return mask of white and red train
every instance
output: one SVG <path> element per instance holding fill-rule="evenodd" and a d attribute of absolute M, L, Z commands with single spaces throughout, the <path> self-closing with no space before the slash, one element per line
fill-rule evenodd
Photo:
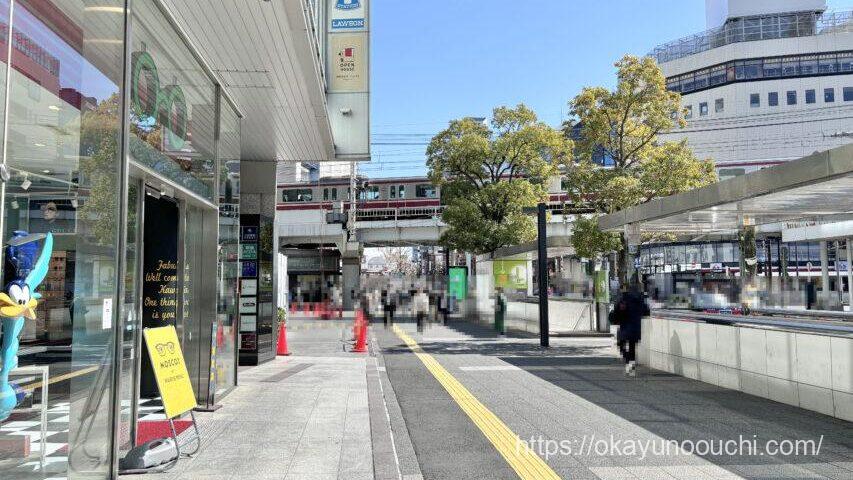
<path fill-rule="evenodd" d="M 387 217 L 404 214 L 408 217 L 432 216 L 441 206 L 441 194 L 440 187 L 434 186 L 427 177 L 359 179 L 361 186 L 358 190 L 357 207 L 360 217 Z M 325 178 L 314 182 L 284 183 L 278 185 L 277 211 L 331 210 L 337 205 L 344 210 L 348 210 L 351 186 L 349 178 Z M 551 210 L 559 210 L 568 197 L 561 187 L 559 178 L 551 182 L 550 205 Z"/>

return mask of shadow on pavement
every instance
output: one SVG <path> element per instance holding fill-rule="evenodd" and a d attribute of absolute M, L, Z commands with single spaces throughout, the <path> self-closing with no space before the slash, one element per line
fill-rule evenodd
<path fill-rule="evenodd" d="M 510 336 L 502 339 L 487 327 L 462 321 L 452 321 L 445 326 L 460 335 L 459 340 L 425 337 L 420 344 L 425 352 L 441 355 L 471 354 L 496 357 L 560 388 L 573 395 L 638 426 L 663 440 L 702 445 L 699 441 L 721 446 L 698 456 L 743 478 L 853 478 L 853 425 L 840 419 L 660 371 L 642 368 L 636 378 L 626 377 L 621 360 L 616 355 L 615 346 L 603 346 L 600 339 L 553 340 L 549 349 L 539 347 L 537 337 Z M 767 451 L 767 441 L 783 442 L 798 449 L 800 454 L 784 455 Z M 410 350 L 401 344 L 384 350 L 384 354 L 406 353 Z M 738 452 L 722 449 L 728 441 L 738 441 Z M 820 444 L 819 452 L 802 453 Z M 407 318 L 397 323 L 411 323 Z"/>

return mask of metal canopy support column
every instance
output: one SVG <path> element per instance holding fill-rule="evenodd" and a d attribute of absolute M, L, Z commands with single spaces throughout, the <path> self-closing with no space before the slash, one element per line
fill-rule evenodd
<path fill-rule="evenodd" d="M 846 251 L 847 267 L 848 289 L 848 304 L 853 311 L 853 237 L 846 239 Z"/>
<path fill-rule="evenodd" d="M 538 256 L 537 254 L 538 265 L 539 310 L 540 344 L 543 347 L 549 347 L 549 319 L 548 296 L 548 277 L 547 254 L 547 212 L 545 203 L 539 203 L 537 208 L 538 232 Z"/>
<path fill-rule="evenodd" d="M 346 310 L 354 310 L 354 299 L 359 297 L 360 291 L 360 273 L 361 260 L 360 256 L 344 256 L 342 259 L 342 282 L 343 308 Z"/>
<path fill-rule="evenodd" d="M 828 242 L 824 240 L 820 242 L 821 283 L 821 300 L 823 309 L 827 309 L 830 300 L 831 292 L 829 286 L 830 280 L 828 266 L 829 262 L 828 257 Z"/>
<path fill-rule="evenodd" d="M 641 281 L 638 267 L 635 260 L 639 255 L 639 247 L 641 243 L 641 231 L 638 224 L 630 224 L 625 226 L 624 233 L 628 249 L 628 253 L 625 257 L 625 264 L 622 266 L 627 273 L 626 278 L 629 284 L 636 281 L 638 285 Z"/>

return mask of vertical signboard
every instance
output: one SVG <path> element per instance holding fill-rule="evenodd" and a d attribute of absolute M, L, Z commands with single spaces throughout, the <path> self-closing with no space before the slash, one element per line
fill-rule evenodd
<path fill-rule="evenodd" d="M 326 48 L 327 110 L 336 145 L 336 158 L 340 159 L 365 160 L 370 158 L 369 130 L 369 61 L 370 57 L 369 24 L 369 0 L 325 0 L 327 12 L 326 35 Z"/>
<path fill-rule="evenodd" d="M 448 291 L 449 295 L 454 297 L 458 300 L 463 300 L 467 298 L 467 287 L 468 271 L 467 267 L 455 266 L 457 267 L 450 267 L 448 274 L 449 277 L 448 282 Z"/>
<path fill-rule="evenodd" d="M 176 325 L 178 306 L 178 273 L 177 269 L 178 257 L 178 227 L 179 215 L 178 206 L 169 200 L 159 199 L 146 195 L 144 213 L 144 242 L 143 265 L 143 293 L 142 324 L 143 328 L 157 328 Z M 140 385 L 141 395 L 148 398 L 157 396 L 158 389 L 149 355 L 143 352 Z"/>

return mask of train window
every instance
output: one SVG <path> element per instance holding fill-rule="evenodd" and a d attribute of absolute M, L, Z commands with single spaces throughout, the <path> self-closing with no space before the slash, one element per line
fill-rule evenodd
<path fill-rule="evenodd" d="M 416 186 L 416 198 L 436 198 L 436 191 L 435 186 L 427 184 L 420 184 Z"/>
<path fill-rule="evenodd" d="M 323 200 L 325 201 L 329 200 L 329 190 L 328 188 L 324 188 L 323 191 Z"/>
<path fill-rule="evenodd" d="M 396 195 L 397 191 L 396 186 L 393 185 L 389 187 L 389 197 L 392 199 L 396 198 Z"/>
<path fill-rule="evenodd" d="M 287 203 L 288 202 L 307 202 L 312 201 L 313 197 L 313 192 L 310 188 L 308 189 L 291 189 L 282 191 L 282 201 Z"/>
<path fill-rule="evenodd" d="M 398 194 L 399 198 L 404 199 L 405 197 L 405 186 L 403 185 L 399 185 L 398 188 Z"/>
<path fill-rule="evenodd" d="M 333 200 L 337 200 L 337 192 L 338 192 L 337 188 L 332 188 L 331 191 L 331 199 Z"/>
<path fill-rule="evenodd" d="M 380 191 L 378 186 L 369 186 L 360 192 L 359 199 L 362 200 L 376 200 L 380 198 Z"/>

